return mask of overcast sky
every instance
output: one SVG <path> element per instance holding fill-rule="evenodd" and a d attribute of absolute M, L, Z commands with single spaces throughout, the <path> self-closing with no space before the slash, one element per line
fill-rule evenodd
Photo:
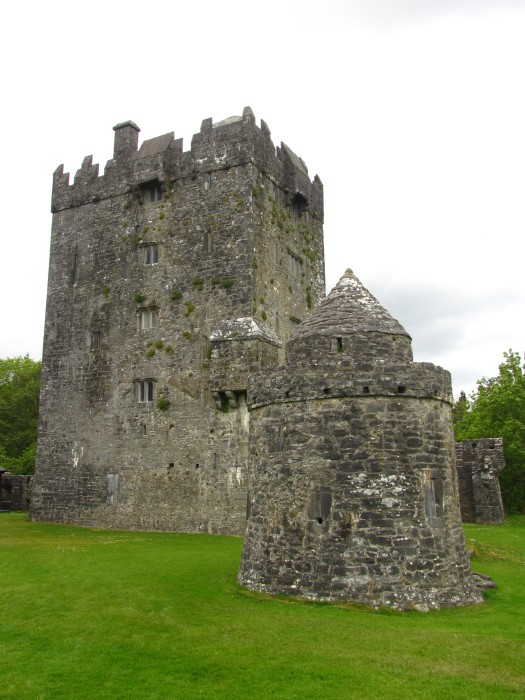
<path fill-rule="evenodd" d="M 1 111 L 4 262 L 0 279 L 4 324 L 0 337 L 0 357 L 29 353 L 35 360 L 41 357 L 51 217 L 49 213 L 52 171 L 62 162 L 72 177 L 88 153 L 103 167 L 113 152 L 113 125 L 131 118 L 141 127 L 141 140 L 173 130 L 187 150 L 204 117 L 217 121 L 240 113 L 246 104 L 269 125 L 275 145 L 283 141 L 305 160 L 312 178 L 317 172 L 325 185 L 325 247 L 328 292 L 348 266 L 412 336 L 415 359 L 441 365 L 452 372 L 455 395 L 474 389 L 477 378 L 495 376 L 505 350 L 524 351 L 525 290 L 522 253 L 525 224 L 525 0 L 353 0 L 241 2 L 237 0 L 139 3 L 134 0 L 80 3 L 52 1 L 6 4 L 0 32 L 3 106 Z"/>

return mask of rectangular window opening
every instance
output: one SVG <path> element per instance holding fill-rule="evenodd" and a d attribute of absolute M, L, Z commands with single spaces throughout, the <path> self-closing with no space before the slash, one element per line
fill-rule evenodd
<path fill-rule="evenodd" d="M 145 200 L 151 203 L 162 201 L 164 198 L 164 194 L 162 186 L 159 180 L 153 180 L 143 184 L 141 188 Z"/>
<path fill-rule="evenodd" d="M 158 324 L 158 311 L 156 308 L 140 309 L 138 315 L 138 329 L 142 331 L 156 328 Z"/>
<path fill-rule="evenodd" d="M 154 399 L 154 380 L 139 380 L 135 382 L 135 392 L 136 398 L 139 403 L 147 404 L 151 404 Z"/>
<path fill-rule="evenodd" d="M 91 340 L 90 344 L 91 350 L 96 350 L 100 349 L 101 345 L 101 332 L 99 331 L 93 331 L 91 334 Z"/>
<path fill-rule="evenodd" d="M 308 202 L 306 198 L 299 194 L 296 194 L 293 199 L 291 203 L 291 211 L 292 215 L 295 219 L 299 219 L 305 213 L 308 206 Z"/>
<path fill-rule="evenodd" d="M 158 264 L 158 244 L 151 244 L 143 247 L 144 264 L 149 265 Z"/>

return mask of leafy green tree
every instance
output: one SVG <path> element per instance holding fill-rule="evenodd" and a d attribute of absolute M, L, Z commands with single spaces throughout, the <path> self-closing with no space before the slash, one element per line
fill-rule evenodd
<path fill-rule="evenodd" d="M 33 361 L 28 357 L 0 358 L 0 466 L 14 473 L 25 474 L 30 474 L 34 472 L 34 467 L 36 448 L 41 362 Z"/>
<path fill-rule="evenodd" d="M 504 354 L 505 361 L 499 366 L 499 376 L 489 379 L 483 378 L 477 381 L 477 389 L 468 400 L 463 392 L 453 407 L 453 417 L 456 440 L 496 437 L 502 437 L 503 441 L 506 466 L 500 474 L 500 481 L 505 508 L 508 513 L 525 512 L 525 376 L 519 354 L 510 350 Z"/>

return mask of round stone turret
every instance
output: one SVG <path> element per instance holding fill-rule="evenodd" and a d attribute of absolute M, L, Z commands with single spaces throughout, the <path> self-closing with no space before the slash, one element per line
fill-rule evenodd
<path fill-rule="evenodd" d="M 425 610 L 482 602 L 472 578 L 460 518 L 451 412 L 452 399 L 450 373 L 429 363 L 411 363 L 410 336 L 348 270 L 333 291 L 300 327 L 288 348 L 289 365 L 252 376 L 248 391 L 250 420 L 249 515 L 239 578 L 240 584 L 260 592 L 291 594 L 318 600 L 346 600 L 377 606 Z"/>
<path fill-rule="evenodd" d="M 323 360 L 333 356 L 337 360 L 349 357 L 357 367 L 389 362 L 401 362 L 408 363 L 412 361 L 411 338 L 405 330 L 363 285 L 349 268 L 331 292 L 299 327 L 288 347 L 288 359 L 291 364 Z"/>

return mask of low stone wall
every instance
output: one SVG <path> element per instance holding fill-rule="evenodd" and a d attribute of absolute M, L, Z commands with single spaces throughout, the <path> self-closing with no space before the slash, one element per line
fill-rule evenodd
<path fill-rule="evenodd" d="M 29 509 L 31 476 L 25 475 L 16 475 L 6 471 L 0 474 L 0 510 L 25 511 Z"/>
<path fill-rule="evenodd" d="M 502 438 L 489 438 L 463 441 L 456 444 L 456 454 L 461 514 L 463 522 L 500 525 L 505 517 L 498 476 L 505 465 Z"/>

